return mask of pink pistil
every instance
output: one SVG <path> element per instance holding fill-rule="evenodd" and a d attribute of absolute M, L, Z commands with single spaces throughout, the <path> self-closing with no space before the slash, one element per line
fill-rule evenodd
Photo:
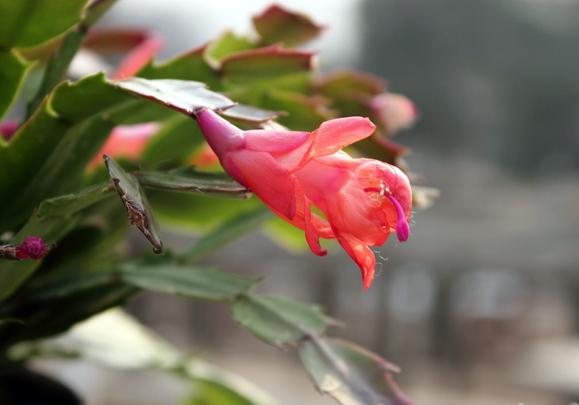
<path fill-rule="evenodd" d="M 410 228 L 408 223 L 403 209 L 397 199 L 391 194 L 387 193 L 386 195 L 394 206 L 397 212 L 397 220 L 396 231 L 399 242 L 403 242 L 407 240 L 410 234 Z"/>

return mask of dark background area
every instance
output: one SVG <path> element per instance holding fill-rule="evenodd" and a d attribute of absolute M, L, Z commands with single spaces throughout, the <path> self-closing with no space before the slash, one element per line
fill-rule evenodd
<path fill-rule="evenodd" d="M 421 108 L 422 122 L 408 141 L 415 145 L 428 146 L 441 158 L 466 153 L 497 164 L 523 177 L 554 176 L 576 171 L 579 167 L 578 120 L 579 103 L 577 97 L 579 82 L 576 72 L 579 64 L 576 46 L 579 39 L 579 3 L 574 1 L 477 0 L 367 1 L 362 4 L 364 26 L 362 40 L 363 54 L 356 66 L 387 77 L 394 87 L 410 94 Z"/>

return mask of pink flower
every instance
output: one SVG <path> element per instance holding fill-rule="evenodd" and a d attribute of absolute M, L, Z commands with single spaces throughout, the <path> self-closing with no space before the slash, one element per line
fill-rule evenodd
<path fill-rule="evenodd" d="M 340 149 L 371 135 L 376 128 L 368 118 L 356 117 L 340 118 L 325 122 L 312 133 L 281 130 L 257 130 L 243 131 L 234 126 L 211 110 L 202 110 L 197 117 L 198 123 L 206 139 L 217 155 L 223 167 L 234 179 L 251 190 L 273 211 L 282 218 L 304 231 L 306 239 L 312 251 L 317 255 L 325 255 L 326 251 L 321 248 L 319 238 L 335 238 L 357 264 L 361 270 L 364 287 L 369 288 L 374 277 L 375 267 L 375 256 L 370 247 L 383 245 L 391 232 L 395 232 L 401 242 L 407 240 L 411 231 L 408 224 L 412 205 L 410 184 L 405 174 L 397 167 L 372 159 L 354 159 Z M 324 214 L 325 219 L 311 211 L 314 206 Z"/>
<path fill-rule="evenodd" d="M 159 130 L 159 124 L 154 121 L 149 123 L 130 125 L 124 125 L 115 127 L 110 134 L 106 142 L 88 166 L 93 168 L 102 163 L 102 155 L 108 155 L 112 157 L 124 157 L 130 159 L 137 159 L 141 154 L 145 148 L 149 139 Z"/>

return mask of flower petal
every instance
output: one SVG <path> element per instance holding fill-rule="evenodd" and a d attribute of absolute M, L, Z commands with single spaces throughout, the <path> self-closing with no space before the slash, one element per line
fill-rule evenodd
<path fill-rule="evenodd" d="M 319 237 L 331 239 L 335 238 L 334 232 L 329 222 L 318 215 L 312 212 L 312 202 L 306 195 L 302 186 L 297 177 L 295 177 L 296 207 L 296 212 L 290 223 L 298 228 L 304 230 L 308 244 L 314 253 L 321 256 L 327 253 L 319 244 Z"/>
<path fill-rule="evenodd" d="M 280 131 L 258 130 L 250 130 L 244 132 L 247 148 L 252 150 L 273 153 L 281 153 L 288 152 L 304 144 L 310 135 L 308 132 L 294 131 Z"/>
<path fill-rule="evenodd" d="M 335 234 L 328 221 L 313 213 L 312 212 L 311 220 L 314 227 L 319 237 L 324 238 L 331 239 L 336 238 Z"/>
<path fill-rule="evenodd" d="M 231 152 L 228 161 L 224 166 L 228 172 L 234 171 L 236 179 L 252 191 L 267 205 L 277 214 L 285 218 L 291 222 L 296 214 L 296 180 L 294 176 L 284 168 L 269 154 L 265 152 L 259 152 L 242 149 L 242 150 Z"/>
<path fill-rule="evenodd" d="M 312 133 L 313 141 L 311 152 L 311 156 L 322 156 L 331 154 L 338 151 L 343 148 L 358 141 L 368 137 L 373 133 L 376 127 L 368 118 L 358 117 L 346 117 L 327 121 L 321 124 L 319 128 Z"/>
<path fill-rule="evenodd" d="M 305 235 L 308 245 L 313 253 L 319 256 L 323 256 L 327 254 L 327 251 L 321 247 L 319 240 L 320 235 L 318 234 L 316 226 L 313 222 L 313 215 L 311 211 L 311 203 L 305 194 L 298 182 L 296 182 L 296 199 L 298 202 L 297 213 L 296 218 L 303 216 L 303 218 Z"/>
<path fill-rule="evenodd" d="M 373 281 L 375 273 L 375 256 L 372 250 L 360 240 L 353 236 L 348 234 L 338 234 L 337 239 L 341 245 L 355 262 L 356 262 L 360 269 L 364 288 L 368 289 Z"/>

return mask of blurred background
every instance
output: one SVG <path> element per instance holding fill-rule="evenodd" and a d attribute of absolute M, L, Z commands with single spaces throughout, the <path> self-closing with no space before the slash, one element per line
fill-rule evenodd
<path fill-rule="evenodd" d="M 392 241 L 381 250 L 377 278 L 368 293 L 362 290 L 357 269 L 340 249 L 335 249 L 325 258 L 291 254 L 260 233 L 251 234 L 203 261 L 222 270 L 266 277 L 262 291 L 322 304 L 331 315 L 345 322 L 346 328 L 333 331 L 376 351 L 403 368 L 397 379 L 416 404 L 442 405 L 465 404 L 568 404 L 579 400 L 579 90 L 579 0 L 290 0 L 277 3 L 306 13 L 328 27 L 322 39 L 308 46 L 320 51 L 321 71 L 355 67 L 384 77 L 392 90 L 414 99 L 420 113 L 419 123 L 396 139 L 414 150 L 408 160 L 421 182 L 441 189 L 441 197 L 430 210 L 415 213 L 411 240 L 403 246 Z M 199 304 L 160 295 L 144 294 L 131 302 L 130 311 L 180 347 L 250 379 L 288 405 L 334 403 L 316 393 L 293 352 L 281 352 L 262 343 L 234 324 L 222 304 Z M 162 60 L 201 44 L 228 28 L 243 33 L 250 29 L 250 17 L 264 9 L 270 1 L 120 0 L 103 22 L 107 26 L 149 27 L 166 39 Z M 183 383 L 155 373 L 119 373 L 86 364 L 47 363 L 42 365 L 80 391 L 91 405 L 175 404 L 189 388 Z M 168 246 L 184 243 L 184 235 L 169 235 Z"/>

